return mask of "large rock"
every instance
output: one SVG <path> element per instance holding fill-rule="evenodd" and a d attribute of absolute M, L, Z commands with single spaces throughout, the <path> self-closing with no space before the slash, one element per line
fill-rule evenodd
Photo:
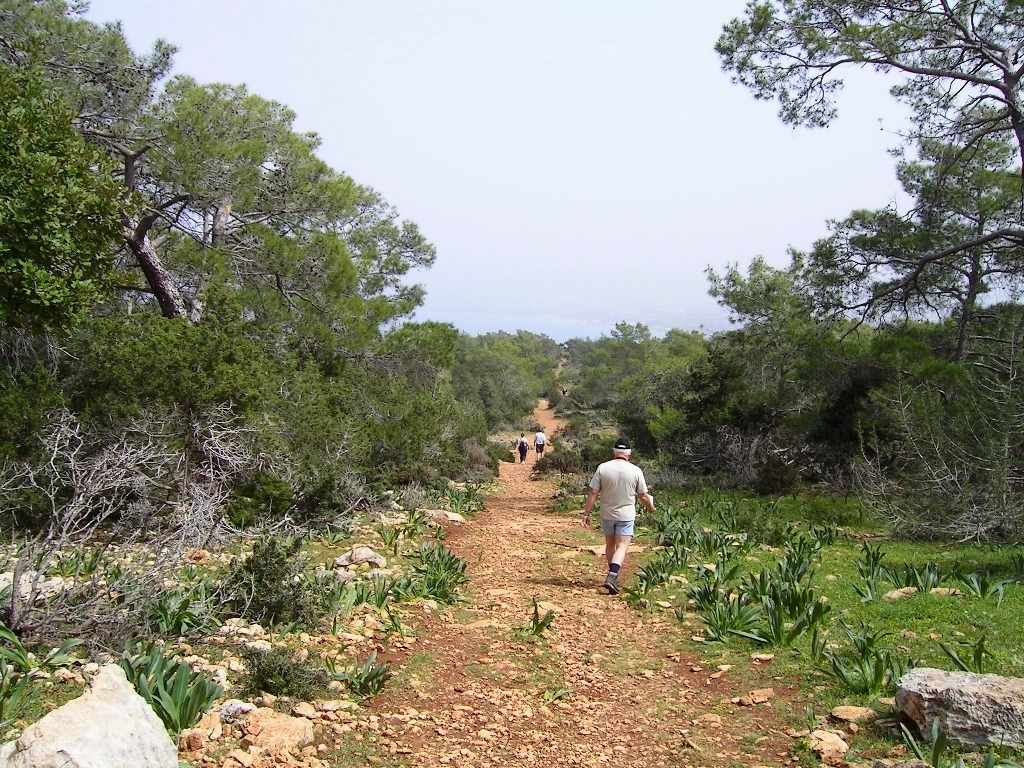
<path fill-rule="evenodd" d="M 19 595 L 24 602 L 30 598 L 34 585 L 37 590 L 35 602 L 43 602 L 75 584 L 73 579 L 65 579 L 59 576 L 45 577 L 39 576 L 36 571 L 28 571 L 21 576 L 19 584 Z M 13 588 L 14 572 L 0 573 L 0 593 Z"/>
<path fill-rule="evenodd" d="M 896 696 L 896 709 L 915 722 L 923 733 L 929 733 L 934 719 L 938 717 L 948 739 L 953 743 L 978 746 L 1003 745 L 1018 748 L 1024 747 L 1021 733 L 1024 729 L 1024 679 L 922 668 L 917 668 L 907 673 L 900 681 Z"/>
<path fill-rule="evenodd" d="M 102 667 L 92 680 L 89 690 L 78 698 L 51 712 L 25 730 L 19 739 L 0 746 L 0 768 L 178 768 L 177 750 L 156 714 L 136 692 L 119 666 L 111 664 Z"/>

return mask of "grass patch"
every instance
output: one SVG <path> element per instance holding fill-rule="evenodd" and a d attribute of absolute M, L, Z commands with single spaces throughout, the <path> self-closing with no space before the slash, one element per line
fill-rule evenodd
<path fill-rule="evenodd" d="M 87 690 L 87 686 L 81 686 L 76 683 L 69 682 L 56 682 L 32 698 L 14 723 L 8 728 L 0 729 L 0 741 L 8 741 L 14 737 L 14 728 L 21 729 L 32 723 L 36 722 L 51 711 L 79 697 Z"/>
<path fill-rule="evenodd" d="M 347 734 L 338 740 L 338 745 L 319 756 L 326 764 L 341 766 L 370 765 L 381 766 L 385 768 L 395 768 L 409 764 L 404 756 L 392 754 L 388 749 L 381 745 L 374 735 L 370 734 L 357 741 L 352 734 Z"/>
<path fill-rule="evenodd" d="M 426 680 L 437 663 L 436 657 L 432 654 L 424 651 L 417 651 L 396 672 L 389 686 L 406 688 L 411 687 L 414 680 Z"/>
<path fill-rule="evenodd" d="M 550 511 L 561 514 L 565 514 L 573 512 L 579 513 L 585 506 L 586 496 L 570 494 L 560 496 L 552 501 L 549 507 Z"/>
<path fill-rule="evenodd" d="M 985 664 L 1001 674 L 1024 677 L 1024 636 L 1019 630 L 1019 618 L 1024 612 L 1024 593 L 1020 549 L 955 543 L 889 541 L 880 527 L 873 526 L 856 499 L 798 495 L 767 499 L 751 498 L 738 493 L 708 492 L 689 496 L 667 493 L 659 495 L 659 514 L 642 519 L 637 538 L 650 548 L 637 559 L 633 577 L 625 585 L 636 593 L 635 607 L 650 612 L 661 601 L 679 608 L 678 642 L 703 656 L 707 664 L 732 663 L 731 679 L 756 674 L 749 660 L 750 653 L 775 653 L 768 673 L 799 686 L 794 718 L 807 719 L 797 701 L 809 702 L 821 716 L 838 704 L 861 704 L 886 709 L 877 699 L 891 695 L 902 663 L 953 670 L 957 668 L 943 644 L 973 663 Z M 847 683 L 830 671 L 829 655 L 835 656 L 848 671 L 866 644 L 898 659 L 893 671 L 869 684 Z M 728 622 L 718 621 L 718 633 L 695 620 L 713 606 L 723 606 L 745 599 L 760 610 L 757 624 L 742 630 L 747 638 L 730 631 Z M 827 615 L 803 633 L 773 641 L 765 623 L 772 614 L 788 630 L 816 603 L 828 607 Z M 875 589 L 867 589 L 865 539 L 883 555 Z M 620 674 L 640 668 L 625 649 L 602 665 Z M 911 583 L 923 591 L 892 601 L 882 600 L 884 594 Z M 721 642 L 692 643 L 688 638 L 698 632 Z M 871 734 L 870 739 L 892 746 L 891 736 Z M 975 650 L 984 636 L 984 654 Z M 684 585 L 670 576 L 686 578 Z"/>

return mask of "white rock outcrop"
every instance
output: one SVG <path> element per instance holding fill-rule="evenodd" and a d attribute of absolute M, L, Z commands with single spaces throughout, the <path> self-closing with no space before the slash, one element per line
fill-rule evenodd
<path fill-rule="evenodd" d="M 334 560 L 335 567 L 340 568 L 345 568 L 364 564 L 365 563 L 376 568 L 384 568 L 387 564 L 387 559 L 375 552 L 371 548 L 364 546 L 352 546 L 351 549 Z"/>
<path fill-rule="evenodd" d="M 21 737 L 0 747 L 0 768 L 178 768 L 177 747 L 171 740 L 159 718 L 134 689 L 119 666 L 109 664 L 102 667 L 92 680 L 89 690 L 78 698 L 51 712 L 24 730 Z"/>
<path fill-rule="evenodd" d="M 917 668 L 907 673 L 900 681 L 896 696 L 896 709 L 915 722 L 923 733 L 929 733 L 936 716 L 951 743 L 976 746 L 1003 745 L 1015 748 L 1024 747 L 1024 679 L 962 672 L 951 672 L 927 668 Z"/>
<path fill-rule="evenodd" d="M 36 591 L 35 602 L 42 602 L 73 586 L 74 580 L 70 578 L 66 579 L 59 576 L 45 577 L 41 576 L 35 571 L 28 571 L 21 576 L 19 584 L 19 596 L 24 601 L 28 601 L 34 587 Z M 14 571 L 0 573 L 0 592 L 4 592 L 9 589 L 13 589 Z"/>

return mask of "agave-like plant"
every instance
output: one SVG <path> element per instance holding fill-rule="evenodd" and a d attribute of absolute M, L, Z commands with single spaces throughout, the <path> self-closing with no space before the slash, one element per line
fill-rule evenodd
<path fill-rule="evenodd" d="M 374 697 L 380 693 L 392 675 L 390 665 L 383 663 L 377 663 L 377 651 L 373 650 L 361 665 L 356 659 L 351 665 L 339 669 L 333 659 L 328 660 L 327 667 L 333 678 L 344 684 L 347 689 L 357 698 L 363 700 Z"/>
<path fill-rule="evenodd" d="M 733 635 L 744 635 L 756 627 L 761 617 L 761 605 L 750 602 L 741 595 L 730 593 L 723 595 L 711 605 L 698 613 L 698 619 L 707 626 L 707 637 L 714 641 L 726 641 Z"/>

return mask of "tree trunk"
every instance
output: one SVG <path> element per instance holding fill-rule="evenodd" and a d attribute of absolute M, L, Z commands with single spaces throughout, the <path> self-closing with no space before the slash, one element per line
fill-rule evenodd
<path fill-rule="evenodd" d="M 171 274 L 164 266 L 147 235 L 137 238 L 136 233 L 137 223 L 125 216 L 124 225 L 125 242 L 137 260 L 153 293 L 157 299 L 163 315 L 168 318 L 187 318 L 188 314 L 185 302 Z"/>
<path fill-rule="evenodd" d="M 148 235 L 151 226 L 154 220 L 135 220 L 127 212 L 132 193 L 135 189 L 136 169 L 136 161 L 150 149 L 151 145 L 146 145 L 136 150 L 118 148 L 124 159 L 124 184 L 122 216 L 123 231 L 126 245 L 135 257 L 161 309 L 163 316 L 169 318 L 188 318 L 186 303 L 170 272 L 165 268 Z"/>
<path fill-rule="evenodd" d="M 970 251 L 971 269 L 968 279 L 968 285 L 967 294 L 961 307 L 961 315 L 958 330 L 958 338 L 955 356 L 955 362 L 962 363 L 966 357 L 970 343 L 970 335 L 978 298 L 981 291 L 981 255 L 977 249 Z"/>
<path fill-rule="evenodd" d="M 228 232 L 228 224 L 232 208 L 230 200 L 223 200 L 214 210 L 211 235 L 211 244 L 213 248 L 219 248 L 225 244 Z"/>

